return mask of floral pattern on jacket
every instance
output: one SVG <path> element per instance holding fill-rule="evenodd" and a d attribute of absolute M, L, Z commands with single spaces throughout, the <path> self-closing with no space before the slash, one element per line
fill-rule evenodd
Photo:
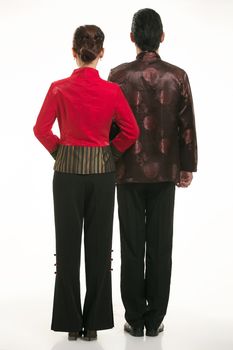
<path fill-rule="evenodd" d="M 117 182 L 121 183 L 140 182 L 138 183 L 171 181 L 176 183 L 179 179 L 180 171 L 186 171 L 193 172 L 197 170 L 197 146 L 194 111 L 191 91 L 188 77 L 184 70 L 161 60 L 160 56 L 155 52 L 141 52 L 133 62 L 123 64 L 111 70 L 109 80 L 119 84 L 127 99 L 134 114 L 140 129 L 140 136 L 134 145 L 128 149 L 117 163 Z M 117 134 L 115 125 L 113 125 L 111 138 Z"/>

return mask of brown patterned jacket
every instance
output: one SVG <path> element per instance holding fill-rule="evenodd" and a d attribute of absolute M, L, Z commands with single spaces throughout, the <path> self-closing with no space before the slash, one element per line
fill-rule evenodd
<path fill-rule="evenodd" d="M 135 116 L 140 129 L 140 135 L 134 146 L 133 146 L 126 151 L 117 163 L 117 183 L 144 183 L 169 181 L 176 183 L 179 179 L 180 171 L 196 172 L 197 168 L 197 145 L 192 96 L 190 87 L 188 77 L 184 70 L 161 60 L 160 56 L 154 52 L 141 52 L 133 62 L 123 64 L 111 70 L 109 80 L 119 84 L 127 99 Z M 116 133 L 116 126 L 112 126 L 112 138 Z"/>

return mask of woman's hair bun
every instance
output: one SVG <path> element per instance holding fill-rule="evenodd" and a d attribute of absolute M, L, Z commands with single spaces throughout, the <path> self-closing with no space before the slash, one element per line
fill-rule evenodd
<path fill-rule="evenodd" d="M 82 47 L 79 52 L 79 55 L 82 61 L 85 62 L 90 62 L 96 59 L 97 55 L 91 50 L 87 48 L 83 47 Z"/>
<path fill-rule="evenodd" d="M 87 63 L 92 61 L 96 58 L 103 48 L 104 36 L 104 34 L 100 28 L 94 25 L 84 25 L 86 26 L 81 26 L 77 28 L 74 34 L 73 41 L 73 50 L 77 52 L 83 62 L 87 62 Z"/>

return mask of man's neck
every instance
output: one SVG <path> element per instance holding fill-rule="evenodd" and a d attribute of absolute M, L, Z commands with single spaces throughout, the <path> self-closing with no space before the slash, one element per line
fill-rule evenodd
<path fill-rule="evenodd" d="M 141 53 L 142 52 L 144 51 L 142 50 L 137 46 L 136 47 L 136 51 L 137 55 Z M 159 54 L 159 50 L 156 50 L 156 53 Z"/>
<path fill-rule="evenodd" d="M 137 55 L 141 53 L 143 51 L 138 47 L 136 45 L 136 51 Z"/>

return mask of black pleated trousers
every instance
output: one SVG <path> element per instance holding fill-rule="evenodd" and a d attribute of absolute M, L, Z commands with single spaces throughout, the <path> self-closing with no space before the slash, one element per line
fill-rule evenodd
<path fill-rule="evenodd" d="M 55 172 L 53 182 L 54 207 L 55 219 L 56 243 L 56 276 L 51 330 L 59 331 L 78 331 L 84 328 L 91 330 L 97 330 L 113 328 L 112 294 L 111 287 L 111 256 L 115 182 L 115 173 L 83 175 Z M 81 305 L 80 292 L 80 260 L 82 229 L 84 225 L 85 264 L 86 280 L 86 293 L 83 309 Z"/>
<path fill-rule="evenodd" d="M 117 186 L 121 242 L 121 293 L 122 299 L 125 309 L 125 317 L 128 323 L 134 327 L 145 327 L 151 329 L 157 329 L 166 314 L 169 296 L 172 260 L 173 215 L 174 208 L 175 184 L 168 182 L 162 183 L 138 183 L 122 184 Z"/>

